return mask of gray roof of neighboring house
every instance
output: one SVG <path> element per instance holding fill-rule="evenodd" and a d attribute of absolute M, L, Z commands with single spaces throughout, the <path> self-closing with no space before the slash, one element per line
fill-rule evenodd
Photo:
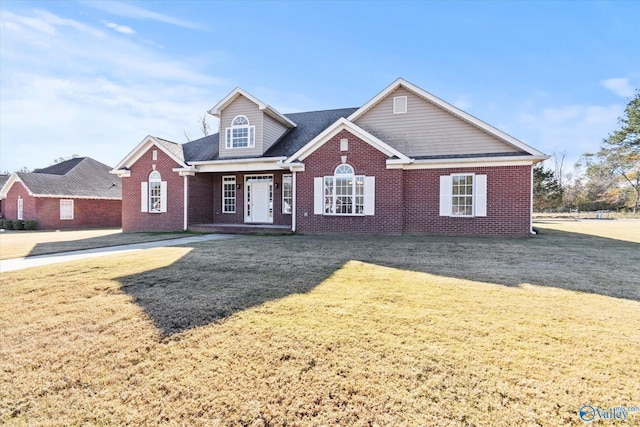
<path fill-rule="evenodd" d="M 0 174 L 0 189 L 6 183 L 9 178 L 10 175 L 4 175 Z"/>
<path fill-rule="evenodd" d="M 264 153 L 263 157 L 270 157 L 289 156 L 293 154 L 339 119 L 348 117 L 359 108 L 348 108 L 287 114 L 285 116 L 296 123 L 296 127 L 289 130 Z M 219 134 L 215 134 L 180 145 L 172 143 L 171 152 L 175 154 L 176 146 L 180 147 L 182 151 L 177 157 L 188 162 L 217 160 L 219 153 Z"/>
<path fill-rule="evenodd" d="M 20 172 L 16 174 L 33 195 L 40 195 L 61 196 L 91 198 L 108 198 L 121 199 L 122 193 L 121 178 L 110 174 L 111 167 L 88 157 L 78 157 L 29 173 Z"/>

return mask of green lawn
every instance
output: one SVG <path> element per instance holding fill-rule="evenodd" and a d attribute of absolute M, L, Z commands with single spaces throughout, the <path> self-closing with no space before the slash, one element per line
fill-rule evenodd
<path fill-rule="evenodd" d="M 584 404 L 603 408 L 640 405 L 640 284 L 640 243 L 610 238 L 538 224 L 539 236 L 524 239 L 405 236 L 370 237 L 318 236 L 241 237 L 183 247 L 161 248 L 3 274 L 0 283 L 0 421 L 13 425 L 361 425 L 530 426 L 584 425 L 577 412 Z M 624 425 L 640 425 L 640 414 L 630 413 Z"/>

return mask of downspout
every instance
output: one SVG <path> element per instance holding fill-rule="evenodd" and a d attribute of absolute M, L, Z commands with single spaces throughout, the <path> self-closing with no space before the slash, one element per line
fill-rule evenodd
<path fill-rule="evenodd" d="M 187 231 L 188 227 L 188 175 L 184 175 L 184 181 L 183 179 L 184 184 L 184 188 L 183 192 L 184 196 L 183 211 L 183 231 Z"/>
<path fill-rule="evenodd" d="M 290 168 L 292 172 L 292 228 L 291 230 L 293 234 L 296 232 L 296 210 L 297 212 L 296 206 L 297 202 L 296 201 L 296 171 L 291 168 Z"/>
<path fill-rule="evenodd" d="M 534 180 L 533 169 L 533 165 L 531 165 L 530 180 L 530 230 L 530 235 L 534 235 L 538 234 L 534 231 L 533 226 L 533 210 L 534 208 L 533 203 L 534 199 L 533 197 L 534 185 L 533 178 Z"/>

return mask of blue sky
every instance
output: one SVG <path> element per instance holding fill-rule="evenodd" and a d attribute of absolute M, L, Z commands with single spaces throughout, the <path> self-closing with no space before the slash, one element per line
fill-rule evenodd
<path fill-rule="evenodd" d="M 114 166 L 148 134 L 179 142 L 201 137 L 197 119 L 237 85 L 283 113 L 361 106 L 399 76 L 548 154 L 565 151 L 571 164 L 585 151 L 596 151 L 602 139 L 619 125 L 617 121 L 640 82 L 640 2 L 449 1 L 407 2 L 210 2 L 0 1 L 0 172 L 49 166 L 56 158 L 79 154 Z M 217 130 L 217 121 L 209 115 L 211 127 Z"/>

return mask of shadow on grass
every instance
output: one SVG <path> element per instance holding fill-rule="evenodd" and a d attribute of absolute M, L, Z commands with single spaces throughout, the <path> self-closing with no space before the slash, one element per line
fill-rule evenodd
<path fill-rule="evenodd" d="M 130 295 L 152 318 L 161 332 L 167 336 L 192 328 L 220 321 L 236 312 L 293 294 L 310 292 L 350 260 L 449 277 L 510 286 L 519 286 L 526 283 L 640 301 L 640 244 L 553 230 L 541 230 L 541 234 L 533 238 L 514 239 L 487 237 L 378 236 L 245 236 L 230 240 L 193 245 L 193 250 L 170 266 L 120 278 L 123 291 Z"/>
<path fill-rule="evenodd" d="M 194 234 L 181 232 L 168 232 L 164 233 L 116 233 L 103 236 L 72 240 L 51 242 L 38 243 L 32 248 L 27 256 L 33 256 L 53 254 L 63 252 L 91 249 L 131 244 L 173 239 L 178 238 L 187 237 Z"/>

